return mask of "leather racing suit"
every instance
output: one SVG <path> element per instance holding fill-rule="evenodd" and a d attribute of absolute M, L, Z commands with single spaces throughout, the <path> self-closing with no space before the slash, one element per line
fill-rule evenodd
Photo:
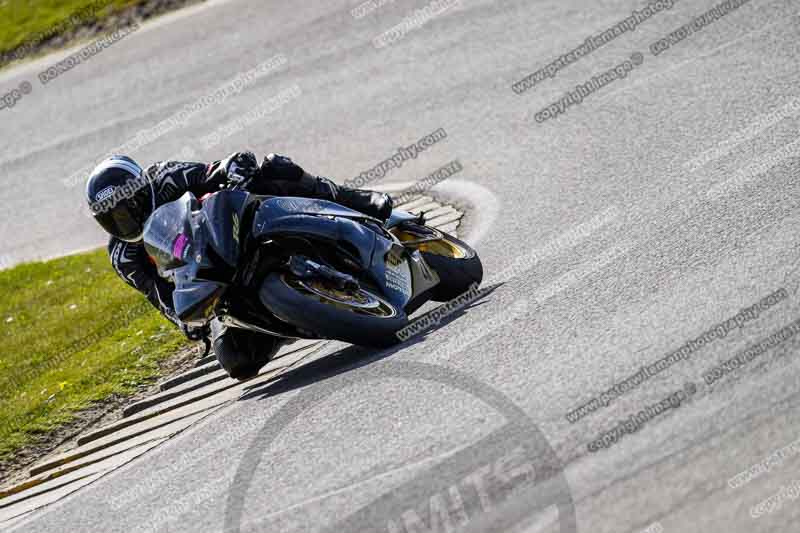
<path fill-rule="evenodd" d="M 351 189 L 337 185 L 329 179 L 310 175 L 288 157 L 269 154 L 259 166 L 253 153 L 239 152 L 223 160 L 208 164 L 193 162 L 166 161 L 153 164 L 145 170 L 145 177 L 153 186 L 156 207 L 178 199 L 187 191 L 200 198 L 207 193 L 216 191 L 230 180 L 229 171 L 233 167 L 238 172 L 254 173 L 255 177 L 247 187 L 248 191 L 256 194 L 304 197 L 329 200 L 384 220 L 391 214 L 392 201 L 386 194 L 363 190 Z M 126 283 L 144 294 L 151 304 L 176 325 L 192 340 L 201 340 L 206 334 L 205 330 L 184 326 L 175 315 L 172 298 L 174 287 L 171 282 L 159 276 L 156 267 L 149 259 L 142 241 L 130 243 L 113 237 L 109 240 L 108 249 L 113 268 Z M 270 359 L 284 343 L 283 339 L 238 328 L 227 328 L 214 319 L 210 326 L 214 351 L 220 364 L 233 378 L 243 379 L 254 376 Z"/>

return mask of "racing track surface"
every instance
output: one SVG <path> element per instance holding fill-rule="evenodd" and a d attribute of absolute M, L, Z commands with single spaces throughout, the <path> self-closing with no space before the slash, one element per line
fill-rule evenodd
<path fill-rule="evenodd" d="M 477 236 L 491 292 L 441 327 L 393 351 L 375 352 L 330 343 L 306 371 L 254 391 L 145 455 L 14 526 L 19 531 L 445 531 L 456 525 L 473 531 L 690 532 L 794 531 L 800 512 L 793 485 L 799 461 L 795 450 L 774 455 L 798 436 L 798 340 L 791 325 L 800 315 L 799 165 L 798 154 L 800 23 L 797 0 L 752 0 L 655 56 L 650 45 L 715 6 L 711 0 L 681 1 L 518 96 L 510 85 L 645 6 L 646 1 L 462 1 L 386 48 L 376 49 L 370 41 L 427 2 L 396 0 L 357 20 L 349 12 L 357 3 L 230 0 L 190 9 L 146 26 L 44 86 L 35 77 L 53 57 L 0 74 L 2 93 L 28 80 L 34 89 L 12 108 L 0 111 L 3 254 L 5 263 L 99 245 L 103 236 L 80 211 L 81 186 L 66 187 L 61 180 L 225 82 L 279 53 L 288 64 L 131 155 L 145 162 L 174 156 L 194 145 L 196 158 L 210 160 L 245 147 L 288 154 L 308 169 L 344 181 L 440 127 L 448 137 L 380 181 L 415 180 L 456 158 L 465 170 L 438 189 L 471 206 L 463 234 Z M 724 325 L 677 361 L 573 423 L 564 415 L 719 325 Z M 297 86 L 299 96 L 208 151 L 196 146 L 201 137 L 283 90 Z M 537 122 L 537 113 L 589 78 L 618 65 L 638 52 L 643 63 L 548 121 Z M 606 431 L 680 390 L 687 396 L 634 431 L 591 445 Z M 703 374 L 788 325 L 780 341 L 708 385 Z M 739 486 L 729 479 L 773 454 L 767 471 Z M 775 293 L 756 313 L 745 309 Z"/>

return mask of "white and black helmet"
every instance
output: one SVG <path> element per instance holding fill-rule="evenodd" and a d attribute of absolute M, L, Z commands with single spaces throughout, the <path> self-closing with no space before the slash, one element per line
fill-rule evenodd
<path fill-rule="evenodd" d="M 96 221 L 110 234 L 125 241 L 134 242 L 141 239 L 145 222 L 155 208 L 155 197 L 153 187 L 140 166 L 132 158 L 115 155 L 102 162 L 93 170 L 88 179 L 86 189 L 86 196 L 91 211 Z"/>

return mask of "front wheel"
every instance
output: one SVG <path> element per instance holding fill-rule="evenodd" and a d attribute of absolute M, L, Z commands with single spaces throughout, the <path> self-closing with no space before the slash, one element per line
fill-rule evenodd
<path fill-rule="evenodd" d="M 288 273 L 272 273 L 265 279 L 260 292 L 261 301 L 276 317 L 299 328 L 313 333 L 323 338 L 336 339 L 358 345 L 377 347 L 386 347 L 399 343 L 395 333 L 407 325 L 408 321 L 404 312 L 382 298 L 364 289 L 337 289 L 324 280 L 299 279 Z"/>

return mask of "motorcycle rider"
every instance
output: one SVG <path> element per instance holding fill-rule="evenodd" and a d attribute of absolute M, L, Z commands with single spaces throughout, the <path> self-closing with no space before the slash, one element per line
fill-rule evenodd
<path fill-rule="evenodd" d="M 303 197 L 330 200 L 385 221 L 392 212 L 392 200 L 388 195 L 372 191 L 352 189 L 337 185 L 329 179 L 310 175 L 288 157 L 268 154 L 260 165 L 252 152 L 237 152 L 224 159 L 210 164 L 190 162 L 168 161 L 157 163 L 144 170 L 132 159 L 126 156 L 112 156 L 98 165 L 89 176 L 86 188 L 86 196 L 94 218 L 111 236 L 108 249 L 113 268 L 126 283 L 138 290 L 167 318 L 178 326 L 190 340 L 205 340 L 210 333 L 215 354 L 220 364 L 232 378 L 243 380 L 255 376 L 286 341 L 280 338 L 237 328 L 229 328 L 214 320 L 206 328 L 193 328 L 181 323 L 175 314 L 172 297 L 174 285 L 160 276 L 146 253 L 142 238 L 145 223 L 152 212 L 161 205 L 179 198 L 188 190 L 198 198 L 215 191 L 234 180 L 252 176 L 248 191 L 257 194 Z"/>

